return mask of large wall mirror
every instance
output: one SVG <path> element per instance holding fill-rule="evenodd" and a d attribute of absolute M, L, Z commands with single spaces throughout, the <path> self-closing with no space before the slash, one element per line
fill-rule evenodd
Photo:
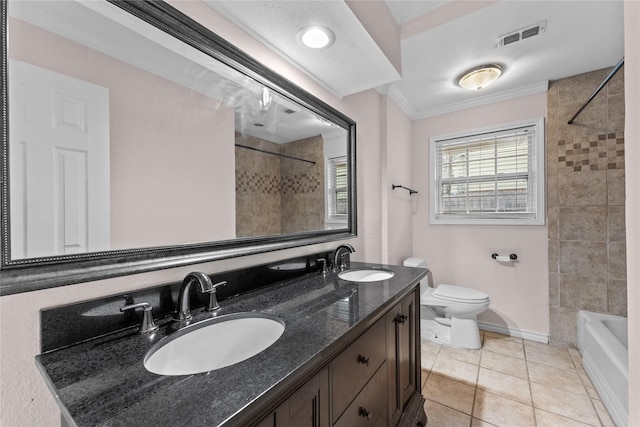
<path fill-rule="evenodd" d="M 2 92 L 3 111 L 2 170 L 2 294 L 7 294 L 204 261 L 214 260 L 346 238 L 355 235 L 355 122 L 257 62 L 162 1 L 2 1 L 3 49 Z"/>

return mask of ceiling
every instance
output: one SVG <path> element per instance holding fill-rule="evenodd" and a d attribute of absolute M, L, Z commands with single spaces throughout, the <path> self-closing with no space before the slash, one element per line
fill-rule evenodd
<path fill-rule="evenodd" d="M 386 8 L 377 17 L 380 28 L 391 29 L 399 38 L 401 65 L 394 61 L 388 47 L 376 40 L 376 28 L 371 19 L 372 14 L 341 0 L 271 1 L 231 1 L 205 0 L 208 4 L 287 59 L 337 96 L 341 97 L 373 88 L 392 97 L 410 118 L 417 119 L 534 93 L 545 91 L 550 81 L 616 65 L 623 56 L 623 0 L 580 1 L 505 0 L 501 1 L 461 0 L 429 1 L 385 0 Z M 488 63 L 499 63 L 505 68 L 502 77 L 491 86 L 480 91 L 467 91 L 457 86 L 456 79 L 464 70 Z M 330 48 L 319 50 L 306 49 L 295 41 L 299 28 L 312 24 L 329 26 L 336 33 L 336 41 Z M 543 23 L 544 33 L 501 47 L 496 46 L 499 37 L 538 23 Z"/>
<path fill-rule="evenodd" d="M 243 133 L 276 143 L 284 143 L 300 140 L 321 134 L 326 135 L 347 134 L 344 130 L 275 92 L 269 92 L 269 105 L 263 108 L 258 102 L 262 95 L 263 86 L 240 72 L 218 61 L 212 60 L 210 56 L 197 49 L 186 49 L 182 41 L 151 25 L 141 25 L 138 18 L 106 2 L 23 1 L 10 3 L 9 15 L 86 46 L 196 92 L 201 93 L 220 102 L 219 108 L 233 108 L 235 115 L 235 129 Z"/>

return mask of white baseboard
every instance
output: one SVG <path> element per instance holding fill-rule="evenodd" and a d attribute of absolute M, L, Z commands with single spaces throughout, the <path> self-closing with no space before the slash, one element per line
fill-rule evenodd
<path fill-rule="evenodd" d="M 541 343 L 548 344 L 549 342 L 549 338 L 548 334 L 544 334 L 516 329 L 510 328 L 506 326 L 492 324 L 479 321 L 478 325 L 481 330 L 498 333 L 505 335 L 524 339 Z"/>

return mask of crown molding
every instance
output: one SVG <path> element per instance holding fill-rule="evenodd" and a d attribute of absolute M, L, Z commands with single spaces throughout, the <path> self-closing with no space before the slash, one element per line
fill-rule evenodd
<path fill-rule="evenodd" d="M 416 120 L 440 115 L 465 109 L 472 108 L 525 96 L 546 92 L 548 89 L 549 81 L 544 81 L 510 90 L 502 91 L 494 94 L 478 97 L 472 99 L 417 111 L 409 118 Z"/>

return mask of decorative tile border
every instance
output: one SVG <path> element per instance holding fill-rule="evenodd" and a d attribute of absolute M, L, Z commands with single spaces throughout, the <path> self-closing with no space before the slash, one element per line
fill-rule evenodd
<path fill-rule="evenodd" d="M 312 174 L 289 175 L 282 178 L 281 194 L 292 194 L 313 193 L 322 188 L 320 176 L 317 172 Z"/>
<path fill-rule="evenodd" d="M 558 140 L 558 158 L 559 168 L 558 172 L 569 172 L 592 171 L 615 169 L 625 169 L 624 150 L 624 136 L 623 132 L 596 135 L 580 138 L 576 138 L 570 141 L 562 140 Z"/>
<path fill-rule="evenodd" d="M 241 192 L 259 192 L 267 194 L 294 194 L 313 193 L 322 188 L 322 181 L 319 173 L 290 175 L 282 177 L 278 176 L 255 173 L 251 173 L 244 171 L 238 171 L 236 174 L 236 191 Z"/>
<path fill-rule="evenodd" d="M 246 171 L 236 171 L 236 191 L 241 192 L 259 192 L 267 194 L 279 194 L 281 186 L 280 177 L 271 175 L 267 175 L 256 173 L 250 173 Z"/>

